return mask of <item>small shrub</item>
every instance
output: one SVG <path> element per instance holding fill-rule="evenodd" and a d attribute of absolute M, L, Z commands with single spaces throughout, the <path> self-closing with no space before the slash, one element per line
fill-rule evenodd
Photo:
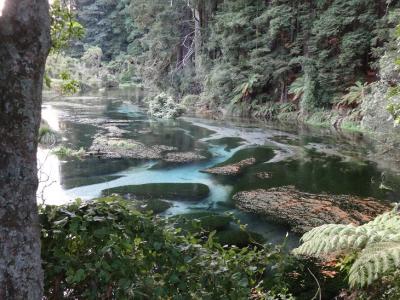
<path fill-rule="evenodd" d="M 180 116 L 184 113 L 184 109 L 169 95 L 165 93 L 161 93 L 149 101 L 149 114 L 154 117 L 157 118 L 174 119 Z"/>

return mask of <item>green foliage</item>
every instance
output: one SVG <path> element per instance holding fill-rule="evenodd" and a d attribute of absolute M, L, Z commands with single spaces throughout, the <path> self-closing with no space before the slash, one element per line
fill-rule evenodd
<path fill-rule="evenodd" d="M 45 274 L 45 294 L 48 299 L 150 299 L 247 299 L 252 294 L 262 295 L 264 299 L 278 299 L 275 295 L 282 294 L 281 299 L 291 299 L 287 294 L 285 285 L 280 276 L 275 272 L 276 277 L 267 275 L 266 269 L 283 270 L 284 264 L 283 254 L 278 247 L 261 246 L 254 248 L 223 247 L 214 240 L 214 231 L 203 241 L 190 234 L 183 235 L 181 231 L 164 220 L 137 212 L 130 208 L 129 202 L 111 197 L 84 203 L 79 201 L 59 207 L 47 206 L 39 210 L 42 227 L 42 255 Z M 276 287 L 267 294 L 263 289 L 271 285 Z"/>
<path fill-rule="evenodd" d="M 249 98 L 252 93 L 254 93 L 254 89 L 257 84 L 259 77 L 256 75 L 252 75 L 249 79 L 237 87 L 232 91 L 237 95 L 232 99 L 231 104 L 235 104 L 241 102 L 239 101 L 244 101 Z"/>
<path fill-rule="evenodd" d="M 51 33 L 52 45 L 51 52 L 59 52 L 69 46 L 72 40 L 79 39 L 83 37 L 85 32 L 82 25 L 76 21 L 75 14 L 73 10 L 72 5 L 69 1 L 58 0 L 54 0 L 51 4 L 50 10 L 51 22 Z"/>
<path fill-rule="evenodd" d="M 358 106 L 364 100 L 367 90 L 368 84 L 357 81 L 354 86 L 351 86 L 351 87 L 347 89 L 347 94 L 344 95 L 338 103 L 338 105 L 349 106 Z"/>
<path fill-rule="evenodd" d="M 374 243 L 362 250 L 359 256 L 352 266 L 349 272 L 349 282 L 351 286 L 362 286 L 371 284 L 375 280 L 382 277 L 382 275 L 395 271 L 400 265 L 400 241 L 395 242 L 386 242 Z"/>
<path fill-rule="evenodd" d="M 400 124 L 400 104 L 398 103 L 391 102 L 387 107 L 388 112 L 390 113 L 393 118 L 395 126 Z"/>
<path fill-rule="evenodd" d="M 74 43 L 73 48 L 67 52 L 74 57 L 81 57 L 86 50 L 84 46 L 88 45 L 101 48 L 103 53 L 103 60 L 107 62 L 114 60 L 121 54 L 128 52 L 133 55 L 138 54 L 138 51 L 129 51 L 128 43 L 132 42 L 132 48 L 134 48 L 135 41 L 141 34 L 137 29 L 135 24 L 129 15 L 131 7 L 130 1 L 125 0 L 119 1 L 97 0 L 91 1 L 81 1 L 77 2 L 76 19 L 84 26 L 86 33 L 81 42 Z M 133 8 L 136 4 L 131 3 Z"/>
<path fill-rule="evenodd" d="M 54 145 L 57 141 L 57 133 L 49 127 L 47 123 L 42 123 L 40 126 L 38 136 L 38 141 L 40 144 L 49 146 Z"/>
<path fill-rule="evenodd" d="M 371 42 L 378 33 L 374 31 L 377 24 L 369 20 L 382 18 L 379 11 L 383 1 L 363 0 L 345 1 L 341 0 L 316 2 L 302 1 L 275 1 L 269 2 L 252 0 L 254 1 L 226 1 L 220 6 L 213 23 L 207 50 L 219 54 L 210 68 L 210 73 L 205 82 L 205 97 L 217 96 L 222 103 L 229 101 L 241 106 L 243 100 L 258 104 L 253 107 L 248 103 L 249 110 L 262 110 L 265 103 L 274 101 L 289 102 L 288 95 L 293 95 L 293 100 L 300 100 L 300 108 L 305 113 L 311 112 L 316 108 L 330 107 L 334 102 L 348 87 L 350 82 L 364 75 L 365 69 L 369 67 L 363 57 L 367 56 L 371 48 Z"/>
<path fill-rule="evenodd" d="M 400 216 L 396 208 L 392 211 L 379 216 L 372 221 L 361 226 L 328 224 L 315 228 L 303 235 L 301 239 L 302 245 L 293 251 L 298 255 L 311 255 L 320 256 L 336 254 L 337 255 L 349 255 L 357 254 L 354 262 L 349 271 L 349 282 L 352 287 L 369 285 L 375 280 L 380 278 L 384 275 L 400 266 Z"/>
<path fill-rule="evenodd" d="M 53 0 L 50 5 L 51 27 L 51 31 L 50 29 L 52 44 L 51 53 L 58 55 L 61 51 L 67 48 L 73 40 L 80 39 L 83 37 L 85 32 L 83 27 L 76 19 L 75 13 L 71 2 L 67 0 Z M 64 69 L 59 75 L 62 82 L 60 86 L 60 92 L 63 94 L 75 94 L 79 89 L 79 84 L 77 80 L 72 79 L 68 71 Z M 52 81 L 49 74 L 50 70 L 47 66 L 44 76 L 45 85 L 49 88 L 51 88 Z"/>
<path fill-rule="evenodd" d="M 290 103 L 277 103 L 271 102 L 261 105 L 253 105 L 252 108 L 253 111 L 252 116 L 260 118 L 260 117 L 268 120 L 272 120 L 278 118 L 282 115 L 293 112 L 296 110 L 296 106 L 294 104 Z"/>
<path fill-rule="evenodd" d="M 70 73 L 67 71 L 62 71 L 59 76 L 62 81 L 61 85 L 60 86 L 60 90 L 61 94 L 66 95 L 70 94 L 74 94 L 78 92 L 80 86 L 78 81 L 74 79 L 72 79 Z"/>
<path fill-rule="evenodd" d="M 87 49 L 86 50 L 81 58 L 82 62 L 83 61 L 87 67 L 92 67 L 99 68 L 101 63 L 101 58 L 102 60 L 103 53 L 101 48 L 97 46 L 92 46 Z"/>
<path fill-rule="evenodd" d="M 400 124 L 400 104 L 396 101 L 393 100 L 387 107 L 388 112 L 390 113 L 393 118 L 394 122 L 394 126 L 395 124 L 396 126 Z M 392 86 L 389 88 L 387 96 L 391 98 L 399 97 L 400 93 L 400 86 L 397 82 L 396 85 Z M 400 39 L 400 25 L 398 25 L 395 30 L 397 38 L 396 41 L 398 42 Z M 396 59 L 394 63 L 396 67 L 400 66 L 400 59 Z"/>
<path fill-rule="evenodd" d="M 60 146 L 52 150 L 52 153 L 56 155 L 60 158 L 62 159 L 73 158 L 81 158 L 87 152 L 82 148 L 81 148 L 78 150 L 74 150 L 70 148 L 64 146 Z"/>
<path fill-rule="evenodd" d="M 182 115 L 184 111 L 183 107 L 179 106 L 181 105 L 175 101 L 172 96 L 165 93 L 162 93 L 149 100 L 149 114 L 154 117 L 157 118 L 174 119 Z"/>
<path fill-rule="evenodd" d="M 300 76 L 296 78 L 296 80 L 291 83 L 289 87 L 288 93 L 291 95 L 293 95 L 293 100 L 296 100 L 294 101 L 301 99 L 305 91 L 305 80 L 304 76 Z"/>
<path fill-rule="evenodd" d="M 78 42 L 70 53 L 77 57 L 83 54 L 85 45 L 100 47 L 103 52 L 103 60 L 109 63 L 106 70 L 121 82 L 141 81 L 156 94 L 165 91 L 177 98 L 187 95 L 199 95 L 202 104 L 212 110 L 228 107 L 232 113 L 270 117 L 271 103 L 289 103 L 295 100 L 296 108 L 308 115 L 319 109 L 328 109 L 339 102 L 352 106 L 357 105 L 359 97 L 351 83 L 369 81 L 372 67 L 376 67 L 376 59 L 382 52 L 383 46 L 390 41 L 390 28 L 396 18 L 394 9 L 400 5 L 397 1 L 375 0 L 292 1 L 286 0 L 274 1 L 250 0 L 160 1 L 131 0 L 117 1 L 95 0 L 78 4 L 77 19 L 88 28 L 83 44 Z M 200 16 L 200 31 L 193 14 L 197 11 Z"/>

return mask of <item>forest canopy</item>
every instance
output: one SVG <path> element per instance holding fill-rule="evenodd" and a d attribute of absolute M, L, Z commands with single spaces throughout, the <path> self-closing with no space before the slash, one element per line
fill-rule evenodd
<path fill-rule="evenodd" d="M 121 72 L 124 78 L 138 77 L 158 92 L 167 91 L 180 98 L 190 95 L 194 99 L 215 110 L 228 109 L 234 114 L 251 115 L 268 118 L 274 114 L 274 110 L 312 112 L 319 109 L 329 109 L 338 105 L 354 108 L 357 103 L 342 100 L 352 86 L 367 84 L 377 80 L 379 76 L 377 67 L 380 56 L 388 49 L 393 38 L 393 29 L 399 21 L 397 10 L 399 1 L 374 0 L 268 1 L 257 0 L 245 1 L 220 1 L 216 0 L 198 1 L 175 0 L 171 1 L 157 0 L 153 1 L 127 0 L 117 2 L 98 0 L 94 1 L 77 1 L 77 19 L 88 29 L 85 38 L 74 46 L 72 57 L 80 57 L 89 46 L 98 46 L 103 50 L 103 61 L 113 62 L 113 72 Z"/>

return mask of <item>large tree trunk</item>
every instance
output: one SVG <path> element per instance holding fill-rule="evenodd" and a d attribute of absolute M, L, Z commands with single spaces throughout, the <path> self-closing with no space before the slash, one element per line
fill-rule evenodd
<path fill-rule="evenodd" d="M 38 183 L 36 158 L 38 129 L 41 117 L 41 101 L 42 85 L 45 62 L 50 46 L 50 24 L 48 0 L 6 0 L 4 11 L 0 19 L 0 299 L 41 299 L 43 291 L 43 278 L 40 253 L 40 229 L 38 219 L 36 200 L 36 192 Z"/>
<path fill-rule="evenodd" d="M 202 44 L 201 27 L 201 16 L 199 6 L 201 5 L 199 4 L 194 8 L 193 9 L 193 15 L 195 28 L 194 33 L 194 49 L 195 65 L 196 73 L 200 71 L 201 65 L 201 48 Z"/>

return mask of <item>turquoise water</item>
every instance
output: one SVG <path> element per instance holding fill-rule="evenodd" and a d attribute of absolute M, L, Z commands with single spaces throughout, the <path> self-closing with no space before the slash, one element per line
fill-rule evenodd
<path fill-rule="evenodd" d="M 210 158 L 204 161 L 182 165 L 157 165 L 157 161 L 115 160 L 92 159 L 86 160 L 61 161 L 47 149 L 40 149 L 38 155 L 41 168 L 38 176 L 46 179 L 39 189 L 40 201 L 50 204 L 61 204 L 77 198 L 88 199 L 99 197 L 102 190 L 118 186 L 151 183 L 166 183 L 189 182 L 206 184 L 211 190 L 210 196 L 198 203 L 180 201 L 173 202 L 173 206 L 163 214 L 167 216 L 197 211 L 232 212 L 252 230 L 262 234 L 273 242 L 278 242 L 286 236 L 287 228 L 265 222 L 261 217 L 236 210 L 231 200 L 232 195 L 239 191 L 288 185 L 294 185 L 300 190 L 318 193 L 348 194 L 385 199 L 397 197 L 396 187 L 400 178 L 395 171 L 383 169 L 374 161 L 365 159 L 372 150 L 370 142 L 358 134 L 351 134 L 347 137 L 335 136 L 319 131 L 303 131 L 278 128 L 274 125 L 257 124 L 244 120 L 219 121 L 196 118 L 183 118 L 176 120 L 150 120 L 141 108 L 139 100 L 127 91 L 116 91 L 90 96 L 48 100 L 44 102 L 43 117 L 62 138 L 62 144 L 75 149 L 90 147 L 95 135 L 108 133 L 104 125 L 112 125 L 124 130 L 123 138 L 133 139 L 148 145 L 164 145 L 176 147 L 180 151 L 200 150 L 209 153 Z M 249 157 L 256 157 L 257 163 L 238 176 L 213 176 L 199 171 L 227 161 L 235 162 Z M 382 189 L 382 181 L 390 176 L 392 189 Z M 268 172 L 272 177 L 261 179 L 256 175 L 261 172 Z M 295 244 L 296 236 L 291 240 Z"/>

